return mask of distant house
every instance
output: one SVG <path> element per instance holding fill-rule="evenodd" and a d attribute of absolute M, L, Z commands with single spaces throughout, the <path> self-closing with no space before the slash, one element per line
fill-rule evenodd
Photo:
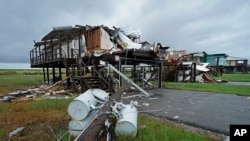
<path fill-rule="evenodd" d="M 189 56 L 190 54 L 189 59 L 190 61 L 198 63 L 202 62 L 206 62 L 206 59 L 207 53 L 203 51 L 204 52 L 198 52 L 190 53 Z"/>
<path fill-rule="evenodd" d="M 223 53 L 219 53 L 221 54 L 208 54 L 205 56 L 203 57 L 207 57 L 204 59 L 202 59 L 207 61 L 204 61 L 210 64 L 210 67 L 214 67 L 225 66 L 227 65 L 227 59 L 228 55 Z"/>
<path fill-rule="evenodd" d="M 210 67 L 216 69 L 214 70 L 220 71 L 221 68 L 223 68 L 223 71 L 226 73 L 236 73 L 238 72 L 247 73 L 247 69 L 248 59 L 237 57 L 233 57 L 228 55 L 224 53 L 214 54 L 207 54 L 207 53 L 203 51 L 204 52 L 198 52 L 190 53 L 189 59 L 190 61 L 198 63 L 203 62 L 209 63 L 209 65 Z"/>
<path fill-rule="evenodd" d="M 227 60 L 226 71 L 228 73 L 236 73 L 238 72 L 247 73 L 247 71 L 248 59 L 236 57 L 228 56 L 226 62 Z"/>
<path fill-rule="evenodd" d="M 217 54 L 207 54 L 207 53 L 203 51 L 204 52 L 198 52 L 190 53 L 189 60 L 193 62 L 200 63 L 209 63 L 209 66 L 215 68 L 219 66 L 226 66 L 227 64 L 227 59 L 228 55 L 223 53 Z"/>

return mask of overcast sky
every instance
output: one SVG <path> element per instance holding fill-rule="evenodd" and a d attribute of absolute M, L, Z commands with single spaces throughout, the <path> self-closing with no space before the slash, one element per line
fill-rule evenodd
<path fill-rule="evenodd" d="M 141 41 L 147 41 L 151 43 L 158 42 L 170 46 L 170 50 L 187 50 L 188 53 L 199 51 L 205 51 L 209 54 L 225 53 L 231 56 L 250 59 L 250 0 L 157 0 L 88 0 L 90 1 L 82 0 L 0 0 L 0 56 L 0 62 L 4 62 L 29 63 L 29 52 L 34 46 L 33 40 L 40 41 L 42 37 L 52 30 L 53 27 L 60 26 L 91 25 L 105 25 L 110 27 L 114 26 L 118 27 L 120 26 L 129 25 L 135 28 L 139 28 L 142 32 Z"/>

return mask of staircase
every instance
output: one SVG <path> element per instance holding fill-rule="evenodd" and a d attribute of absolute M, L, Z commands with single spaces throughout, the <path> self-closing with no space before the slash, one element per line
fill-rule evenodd
<path fill-rule="evenodd" d="M 64 65 L 69 67 L 70 66 L 78 67 L 77 66 L 77 60 L 74 58 L 66 58 L 64 59 L 65 61 Z"/>
<path fill-rule="evenodd" d="M 182 67 L 182 62 L 186 60 L 186 58 L 190 55 L 184 55 L 179 58 L 178 59 L 175 63 L 169 63 L 164 65 L 163 76 L 163 80 L 165 80 L 173 73 L 178 70 Z"/>
<path fill-rule="evenodd" d="M 95 71 L 95 74 L 96 72 L 97 76 L 88 76 L 83 73 L 84 69 L 86 71 L 88 66 L 84 63 L 80 57 L 77 52 L 74 52 L 74 58 L 63 58 L 63 62 L 66 69 L 69 74 L 70 77 L 69 78 L 74 84 L 72 88 L 80 93 L 82 93 L 87 90 L 93 88 L 99 88 L 108 91 L 108 83 L 105 79 L 99 72 Z"/>
<path fill-rule="evenodd" d="M 99 88 L 103 90 L 106 90 L 107 92 L 108 87 L 106 83 L 102 81 L 99 77 L 95 76 L 75 76 L 74 78 L 73 76 L 73 81 L 74 79 L 75 83 L 76 81 L 79 86 L 80 84 L 81 92 L 83 92 L 89 89 L 94 88 Z"/>

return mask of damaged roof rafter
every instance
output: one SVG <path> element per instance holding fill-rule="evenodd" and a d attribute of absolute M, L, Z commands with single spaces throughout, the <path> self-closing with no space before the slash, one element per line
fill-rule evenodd
<path fill-rule="evenodd" d="M 56 39 L 70 37 L 75 37 L 79 35 L 80 34 L 84 33 L 87 30 L 83 28 L 74 27 L 69 29 L 70 28 L 65 28 L 65 30 L 62 26 L 62 28 L 57 27 L 59 28 L 52 28 L 54 29 L 42 38 L 42 41 L 49 40 L 52 38 L 52 39 Z"/>
<path fill-rule="evenodd" d="M 109 28 L 109 27 L 103 25 L 93 26 L 88 25 L 84 26 L 80 25 L 75 25 L 75 27 L 67 26 L 58 27 L 54 27 L 53 30 L 46 35 L 42 38 L 42 41 L 46 40 L 50 40 L 51 38 L 54 39 L 59 39 L 59 36 L 61 36 L 60 38 L 70 37 L 73 38 L 79 35 L 80 34 L 85 33 L 87 31 L 102 27 L 103 29 L 111 35 L 114 34 L 114 30 Z"/>

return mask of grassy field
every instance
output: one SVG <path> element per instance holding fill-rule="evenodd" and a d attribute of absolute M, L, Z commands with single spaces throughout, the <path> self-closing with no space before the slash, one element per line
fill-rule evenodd
<path fill-rule="evenodd" d="M 0 75 L 0 93 L 4 94 L 8 94 L 7 93 L 17 89 L 21 89 L 25 88 L 38 86 L 42 84 L 43 83 L 43 79 L 42 75 L 22 75 L 14 74 L 12 75 Z"/>
<path fill-rule="evenodd" d="M 27 70 L 21 69 L 0 69 L 0 94 L 6 94 L 17 89 L 22 89 L 32 87 L 36 87 L 41 85 L 42 83 L 43 85 L 43 73 L 41 69 L 25 69 Z M 62 71 L 64 77 L 65 73 L 62 69 Z M 52 74 L 52 73 L 51 69 L 49 73 Z M 56 73 L 58 73 L 57 71 Z"/>
<path fill-rule="evenodd" d="M 164 86 L 171 89 L 187 90 L 198 91 L 211 92 L 222 93 L 235 94 L 244 95 L 250 95 L 250 86 L 238 85 L 233 85 L 221 83 L 198 83 L 180 82 L 163 82 Z"/>
<path fill-rule="evenodd" d="M 36 140 L 41 141 L 50 141 L 55 140 L 61 136 L 62 134 L 66 132 L 68 122 L 70 118 L 66 113 L 68 105 L 72 99 L 38 99 L 22 102 L 17 102 L 0 104 L 0 141 L 4 141 L 8 140 L 8 133 L 19 127 L 24 127 L 24 129 L 21 133 L 17 135 L 12 137 L 12 140 L 32 141 Z M 66 141 L 68 139 L 69 135 L 67 135 L 62 139 Z"/>
<path fill-rule="evenodd" d="M 195 133 L 195 132 L 188 131 L 181 128 L 175 126 L 171 124 L 161 120 L 144 116 L 139 116 L 138 123 L 138 133 L 135 139 L 121 139 L 121 141 L 132 141 L 130 140 L 137 141 L 211 141 L 214 139 L 212 139 L 207 136 Z M 146 127 L 144 128 L 141 127 Z"/>
<path fill-rule="evenodd" d="M 30 140 L 57 140 L 61 135 L 67 131 L 67 125 L 70 119 L 69 115 L 67 115 L 67 107 L 72 99 L 45 99 L 37 98 L 39 99 L 20 102 L 6 103 L 0 103 L 0 141 L 8 140 L 8 133 L 19 127 L 25 127 L 21 134 L 12 138 L 15 140 L 23 140 L 21 141 Z M 176 140 L 187 140 L 200 141 L 215 140 L 205 135 L 196 133 L 175 126 L 162 121 L 139 115 L 138 124 L 138 133 L 135 139 L 120 138 L 119 141 L 132 141 L 130 140 L 141 141 Z M 20 89 L 29 87 L 33 87 L 41 85 L 43 81 L 42 70 L 32 70 L 0 70 L 0 93 L 7 93 L 16 89 Z M 244 95 L 250 94 L 249 86 L 237 86 L 215 83 L 184 83 L 164 82 L 164 85 L 170 88 L 177 89 L 218 92 L 243 94 Z M 242 76 L 241 74 L 232 75 L 224 74 L 221 79 L 230 81 L 245 82 L 249 79 L 250 75 L 248 74 Z M 69 140 L 69 135 L 67 133 L 62 140 Z"/>
<path fill-rule="evenodd" d="M 226 83 L 199 83 L 181 82 L 163 82 L 163 85 L 168 88 L 173 89 L 187 90 L 200 91 L 210 92 L 223 93 L 233 94 L 246 95 L 250 95 L 250 86 L 248 85 L 234 85 Z M 223 74 L 223 76 L 217 77 L 214 78 L 233 82 L 250 82 L 250 74 Z"/>
<path fill-rule="evenodd" d="M 235 74 L 222 74 L 224 75 L 217 77 L 215 77 L 213 78 L 220 79 L 234 82 L 250 82 L 250 72 L 249 74 L 245 74 L 237 73 Z"/>

